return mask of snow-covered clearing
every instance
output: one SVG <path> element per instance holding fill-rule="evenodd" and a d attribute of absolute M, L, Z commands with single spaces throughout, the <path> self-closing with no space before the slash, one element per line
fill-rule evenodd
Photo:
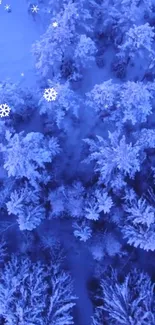
<path fill-rule="evenodd" d="M 0 5 L 0 51 L 1 49 L 0 58 L 0 81 L 4 81 L 4 80 L 9 78 L 12 82 L 17 82 L 21 81 L 23 85 L 30 86 L 35 84 L 36 80 L 33 58 L 31 52 L 31 47 L 35 40 L 39 38 L 42 33 L 44 32 L 46 24 L 45 24 L 43 19 L 44 15 L 42 11 L 36 16 L 36 20 L 33 19 L 32 15 L 28 13 L 28 4 L 26 0 L 23 1 L 19 0 L 10 0 L 7 2 L 6 0 L 2 0 L 2 2 Z M 6 4 L 10 5 L 11 12 L 7 12 L 5 9 Z M 24 76 L 20 75 L 24 73 Z"/>

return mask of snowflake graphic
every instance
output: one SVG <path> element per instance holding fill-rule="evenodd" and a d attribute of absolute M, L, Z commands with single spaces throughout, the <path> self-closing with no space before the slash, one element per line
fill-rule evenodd
<path fill-rule="evenodd" d="M 58 25 L 58 23 L 56 21 L 52 23 L 52 25 L 53 27 L 57 27 Z"/>
<path fill-rule="evenodd" d="M 0 117 L 2 117 L 9 116 L 10 110 L 11 110 L 9 106 L 6 104 L 1 104 L 0 107 Z"/>
<path fill-rule="evenodd" d="M 39 9 L 38 5 L 33 5 L 31 8 L 32 13 L 38 13 Z"/>
<path fill-rule="evenodd" d="M 11 10 L 11 6 L 7 4 L 6 4 L 4 8 L 5 8 L 6 11 L 10 12 Z"/>
<path fill-rule="evenodd" d="M 55 89 L 53 88 L 47 88 L 49 89 L 45 89 L 43 97 L 49 102 L 51 101 L 55 101 L 57 96 L 57 93 Z"/>

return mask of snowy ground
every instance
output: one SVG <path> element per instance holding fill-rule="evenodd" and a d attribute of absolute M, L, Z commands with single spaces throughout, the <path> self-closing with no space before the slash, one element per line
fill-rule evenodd
<path fill-rule="evenodd" d="M 33 19 L 32 15 L 28 13 L 28 5 L 27 0 L 2 0 L 2 2 L 0 5 L 0 47 L 1 51 L 0 56 L 0 81 L 4 81 L 6 78 L 10 78 L 12 82 L 17 82 L 21 81 L 23 85 L 31 86 L 35 84 L 36 80 L 33 57 L 31 53 L 31 47 L 34 42 L 39 39 L 41 34 L 45 31 L 46 24 L 50 17 L 46 15 L 46 19 L 40 4 L 40 10 L 36 16 L 36 20 Z M 12 10 L 9 14 L 5 9 L 6 4 L 10 5 Z M 21 73 L 24 73 L 24 76 L 21 76 Z"/>

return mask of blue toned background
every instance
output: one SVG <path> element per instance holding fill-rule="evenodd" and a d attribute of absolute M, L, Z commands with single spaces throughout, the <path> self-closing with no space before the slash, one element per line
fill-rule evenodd
<path fill-rule="evenodd" d="M 0 4 L 0 208 L 0 325 L 155 325 L 155 295 L 154 291 L 155 273 L 155 121 L 155 0 L 68 0 L 8 1 L 2 0 Z"/>

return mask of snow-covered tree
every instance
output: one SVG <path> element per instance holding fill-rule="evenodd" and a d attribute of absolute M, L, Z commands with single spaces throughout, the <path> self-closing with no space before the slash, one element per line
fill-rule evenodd
<path fill-rule="evenodd" d="M 41 203 L 40 205 L 40 193 L 31 186 L 28 186 L 28 184 L 25 184 L 25 187 L 17 191 L 17 190 L 11 193 L 10 199 L 11 200 L 6 203 L 8 214 L 13 214 L 17 216 L 17 221 L 19 225 L 20 230 L 30 230 L 30 231 L 37 227 L 45 217 L 45 209 Z"/>
<path fill-rule="evenodd" d="M 73 227 L 75 230 L 73 232 L 75 237 L 79 239 L 81 241 L 85 242 L 89 239 L 90 239 L 92 235 L 92 231 L 90 227 L 87 225 L 85 221 L 83 221 L 83 222 L 79 224 L 80 223 L 75 222 L 73 223 Z"/>
<path fill-rule="evenodd" d="M 88 67 L 88 66 L 91 62 L 95 61 L 95 55 L 97 50 L 95 44 L 95 43 L 89 36 L 88 38 L 85 34 L 81 34 L 78 43 L 75 49 L 74 56 L 75 66 L 79 68 L 83 68 Z"/>
<path fill-rule="evenodd" d="M 32 51 L 36 59 L 36 67 L 39 71 L 44 77 L 51 76 L 58 73 L 60 69 L 61 63 L 64 58 L 72 55 L 73 49 L 77 39 L 76 25 L 77 25 L 76 21 L 78 18 L 78 10 L 76 4 L 71 1 L 69 1 L 60 12 L 53 18 L 57 23 L 57 27 L 54 27 L 52 21 L 46 32 L 41 36 L 41 40 L 36 42 L 32 47 Z"/>
<path fill-rule="evenodd" d="M 146 122 L 147 116 L 149 116 L 152 112 L 152 104 L 153 94 L 149 89 L 149 85 L 139 82 L 127 81 L 129 82 L 124 83 L 121 88 L 119 101 L 119 105 L 122 110 L 123 116 L 123 122 L 125 122 L 129 120 L 133 125 L 136 123 L 141 123 Z"/>
<path fill-rule="evenodd" d="M 144 1 L 134 0 L 117 0 L 113 1 L 109 0 L 100 1 L 90 0 L 91 15 L 92 15 L 94 19 L 95 31 L 98 37 L 100 37 L 100 35 L 104 35 L 106 42 L 108 41 L 108 44 L 113 44 L 118 46 L 122 41 L 125 32 L 129 30 L 129 29 L 133 23 L 139 23 L 142 21 L 144 14 L 144 10 L 148 12 L 150 11 L 149 3 L 147 4 L 145 0 Z M 146 5 L 139 6 L 139 3 L 145 1 Z"/>
<path fill-rule="evenodd" d="M 89 195 L 86 201 L 85 202 L 84 213 L 86 218 L 90 220 L 94 220 L 95 221 L 99 219 L 101 211 L 102 212 L 104 212 L 104 214 L 109 213 L 113 204 L 112 198 L 108 195 L 107 191 L 99 188 L 97 189 L 91 193 L 93 195 Z"/>
<path fill-rule="evenodd" d="M 64 84 L 52 82 L 51 80 L 48 80 L 49 88 L 45 89 L 45 92 L 44 97 L 42 97 L 39 103 L 40 109 L 40 114 L 46 114 L 49 120 L 53 120 L 57 125 L 60 129 L 63 125 L 64 120 L 66 116 L 73 116 L 77 118 L 78 118 L 79 109 L 81 101 L 79 97 L 70 87 L 69 83 L 67 80 Z M 55 97 L 53 97 L 53 101 L 50 97 L 51 89 L 54 89 L 55 93 Z"/>
<path fill-rule="evenodd" d="M 98 307 L 94 316 L 93 325 L 99 325 L 104 324 L 104 319 L 108 324 L 121 325 L 133 324 L 140 325 L 145 325 L 149 324 L 152 325 L 155 323 L 154 306 L 155 303 L 154 288 L 148 275 L 138 270 L 134 269 L 126 276 L 122 282 L 120 282 L 117 273 L 113 271 L 109 276 L 101 280 L 101 297 L 103 304 Z"/>
<path fill-rule="evenodd" d="M 94 21 L 90 11 L 90 6 L 88 6 L 88 4 L 87 0 L 73 0 L 74 4 L 75 2 L 78 9 L 78 12 L 77 21 L 79 29 L 89 34 L 89 35 L 93 35 L 94 29 Z"/>
<path fill-rule="evenodd" d="M 155 148 L 155 130 L 153 129 L 148 129 L 145 128 L 141 129 L 141 130 L 134 133 L 134 136 L 137 141 L 136 140 L 137 145 L 141 147 L 141 151 L 142 150 L 150 148 Z"/>
<path fill-rule="evenodd" d="M 109 117 L 109 120 L 117 121 L 125 123 L 125 122 L 129 121 L 133 124 L 146 122 L 147 118 L 152 112 L 152 107 L 154 95 L 154 83 L 145 84 L 141 82 L 128 81 L 123 83 L 122 85 L 115 83 L 111 80 L 106 81 L 99 85 L 95 85 L 93 89 L 88 93 L 86 93 L 86 104 L 92 108 L 102 117 Z"/>
<path fill-rule="evenodd" d="M 110 232 L 105 232 L 103 238 L 103 244 L 105 253 L 109 256 L 112 257 L 116 256 L 117 255 L 118 257 L 120 253 L 120 256 L 122 252 L 121 251 L 122 246 L 120 242 L 117 237 L 116 237 L 114 233 Z"/>
<path fill-rule="evenodd" d="M 51 217 L 57 216 L 68 215 L 74 218 L 78 218 L 78 220 L 84 218 L 95 221 L 99 219 L 101 213 L 107 214 L 110 212 L 113 205 L 113 202 L 111 197 L 105 189 L 98 187 L 84 188 L 81 182 L 75 182 L 70 186 L 61 186 L 50 192 L 49 196 L 49 200 L 51 204 L 52 209 L 51 213 Z"/>
<path fill-rule="evenodd" d="M 84 187 L 83 187 L 82 183 L 78 182 L 74 182 L 71 186 L 61 186 L 50 192 L 49 196 L 49 200 L 51 204 L 52 209 L 51 213 L 51 217 L 56 216 L 68 215 L 73 217 L 77 217 L 79 218 L 83 216 L 84 197 L 85 191 Z"/>
<path fill-rule="evenodd" d="M 32 263 L 28 258 L 16 256 L 12 256 L 11 260 L 6 264 L 3 271 L 0 275 L 0 316 L 4 319 L 6 324 L 10 325 L 19 324 L 43 325 L 55 324 L 60 325 L 67 324 L 69 325 L 74 324 L 72 314 L 72 310 L 75 304 L 75 297 L 73 293 L 72 281 L 69 274 L 61 270 L 60 265 L 46 266 L 41 264 L 40 262 L 36 263 Z"/>
<path fill-rule="evenodd" d="M 121 248 L 122 248 L 121 244 L 117 237 L 111 232 L 106 231 L 102 232 L 101 231 L 93 235 L 89 247 L 90 251 L 95 261 L 100 261 L 102 260 L 107 256 L 113 257 L 117 255 L 118 256 L 122 254 Z"/>
<path fill-rule="evenodd" d="M 45 139 L 43 134 L 38 132 L 29 132 L 24 138 L 24 132 L 16 133 L 12 135 L 10 132 L 6 132 L 6 141 L 7 141 L 5 145 L 1 145 L 1 152 L 3 153 L 4 163 L 4 167 L 7 171 L 10 178 L 12 176 L 16 178 L 20 178 L 25 177 L 31 181 L 38 179 L 41 177 L 39 170 L 45 170 L 45 163 L 52 162 L 54 156 L 59 153 L 60 149 L 57 141 L 53 136 L 48 140 L 47 138 Z"/>
<path fill-rule="evenodd" d="M 154 55 L 153 44 L 155 34 L 154 32 L 154 28 L 152 27 L 147 23 L 143 24 L 145 25 L 138 25 L 140 26 L 133 25 L 126 33 L 124 42 L 120 45 L 118 47 L 120 51 L 118 54 L 118 56 L 134 58 L 136 54 L 137 55 L 143 56 L 145 55 L 149 56 L 151 59 Z"/>
<path fill-rule="evenodd" d="M 19 117 L 22 119 L 24 119 L 27 117 L 31 116 L 34 111 L 35 108 L 37 107 L 38 97 L 35 92 L 34 92 L 28 88 L 22 88 L 20 84 L 7 81 L 6 82 L 0 83 L 0 103 L 8 103 L 6 104 L 10 107 L 12 114 L 12 118 Z"/>
<path fill-rule="evenodd" d="M 128 244 L 129 244 L 135 247 L 139 247 L 147 251 L 152 250 L 150 251 L 155 251 L 155 208 L 149 204 L 148 204 L 146 200 L 141 198 L 139 199 L 135 196 L 132 197 L 128 196 L 128 199 L 124 207 L 125 211 L 126 211 L 126 215 L 124 223 L 122 227 L 122 232 L 125 239 L 126 237 Z"/>
<path fill-rule="evenodd" d="M 120 172 L 124 177 L 129 176 L 130 178 L 134 178 L 136 172 L 140 170 L 140 162 L 139 155 L 140 147 L 136 146 L 131 143 L 127 144 L 125 136 L 120 137 L 119 132 L 109 133 L 109 139 L 107 140 L 103 139 L 101 136 L 97 136 L 96 140 L 86 139 L 84 140 L 89 146 L 90 155 L 88 157 L 84 162 L 88 163 L 93 162 L 95 163 L 94 171 L 99 175 L 99 181 L 105 183 L 103 184 L 108 184 L 113 185 L 113 180 L 118 177 Z"/>
<path fill-rule="evenodd" d="M 91 61 L 93 55 L 95 51 L 95 45 L 93 41 L 88 37 L 86 35 L 78 36 L 78 32 L 79 28 L 82 32 L 88 31 L 86 32 L 92 33 L 92 18 L 90 14 L 83 1 L 74 1 L 71 0 L 67 1 L 63 1 L 60 11 L 52 17 L 52 20 L 46 32 L 42 35 L 40 40 L 35 43 L 32 47 L 32 51 L 36 59 L 36 67 L 43 77 L 50 77 L 60 72 L 62 61 L 68 62 L 72 59 L 74 55 L 74 51 L 77 46 L 78 40 L 80 40 L 78 47 L 82 54 L 81 61 L 87 52 L 88 53 Z M 54 8 L 58 4 L 54 4 L 51 9 L 54 14 Z M 79 57 L 76 53 L 75 58 L 79 59 Z"/>
<path fill-rule="evenodd" d="M 92 90 L 88 93 L 86 93 L 86 104 L 93 108 L 97 113 L 108 112 L 115 107 L 117 102 L 120 89 L 120 85 L 113 82 L 111 78 L 110 80 L 105 81 L 101 84 L 96 84 Z"/>

